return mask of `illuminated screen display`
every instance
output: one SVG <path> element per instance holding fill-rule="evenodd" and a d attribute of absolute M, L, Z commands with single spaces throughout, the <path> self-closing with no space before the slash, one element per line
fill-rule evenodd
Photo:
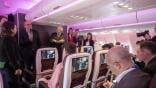
<path fill-rule="evenodd" d="M 91 53 L 91 49 L 92 51 L 91 47 L 86 47 L 85 49 L 84 47 L 84 52 L 87 53 Z"/>
<path fill-rule="evenodd" d="M 85 56 L 86 57 L 81 57 L 72 59 L 72 63 L 73 71 L 74 72 L 82 70 L 87 70 L 88 68 L 89 60 L 88 62 L 89 57 Z"/>
<path fill-rule="evenodd" d="M 55 50 L 44 50 L 42 51 L 41 52 L 41 58 L 44 59 L 54 59 L 55 57 Z"/>
<path fill-rule="evenodd" d="M 100 53 L 100 64 L 106 64 L 106 53 L 102 53 L 101 55 Z"/>

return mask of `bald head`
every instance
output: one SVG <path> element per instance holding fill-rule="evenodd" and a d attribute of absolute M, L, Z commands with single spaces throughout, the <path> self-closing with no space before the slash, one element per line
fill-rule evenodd
<path fill-rule="evenodd" d="M 110 49 L 107 56 L 108 56 L 108 60 L 109 58 L 110 60 L 118 62 L 118 61 L 123 62 L 129 62 L 131 59 L 131 55 L 127 49 L 122 47 L 114 47 Z"/>
<path fill-rule="evenodd" d="M 57 26 L 56 32 L 58 33 L 62 33 L 63 31 L 63 27 L 61 26 Z"/>
<path fill-rule="evenodd" d="M 131 61 L 131 55 L 127 49 L 122 47 L 117 46 L 112 48 L 111 48 L 107 54 L 107 63 L 109 66 L 111 71 L 116 75 L 118 75 L 124 71 L 128 68 L 132 66 L 133 65 Z"/>

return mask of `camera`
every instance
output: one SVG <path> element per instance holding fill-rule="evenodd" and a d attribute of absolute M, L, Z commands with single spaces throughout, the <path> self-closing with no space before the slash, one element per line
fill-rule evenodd
<path fill-rule="evenodd" d="M 150 31 L 146 30 L 143 32 L 137 33 L 137 37 L 142 37 L 146 35 L 147 34 L 149 34 L 149 32 Z"/>

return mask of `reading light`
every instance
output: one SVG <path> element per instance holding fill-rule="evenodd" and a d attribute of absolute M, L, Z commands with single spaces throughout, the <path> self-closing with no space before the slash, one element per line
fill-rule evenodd
<path fill-rule="evenodd" d="M 127 8 L 128 10 L 132 10 L 133 8 L 129 6 L 133 6 L 130 4 L 132 4 L 130 0 L 117 0 L 113 2 L 114 5 L 119 8 Z"/>
<path fill-rule="evenodd" d="M 63 7 L 61 7 L 53 11 L 48 14 L 44 15 L 33 20 L 34 21 L 36 21 L 46 17 L 50 15 L 52 15 L 62 11 L 66 9 L 68 9 L 86 0 L 76 0 L 76 1 L 67 5 Z"/>
<path fill-rule="evenodd" d="M 125 4 L 123 3 L 119 3 L 120 6 L 123 6 Z"/>
<path fill-rule="evenodd" d="M 117 1 L 116 1 L 112 3 L 116 5 L 120 3 Z"/>
<path fill-rule="evenodd" d="M 132 10 L 134 9 L 130 7 L 127 9 Z"/>
<path fill-rule="evenodd" d="M 121 31 L 125 33 L 132 32 L 130 30 L 123 30 Z"/>
<path fill-rule="evenodd" d="M 122 6 L 126 8 L 129 6 L 127 5 Z"/>
<path fill-rule="evenodd" d="M 109 31 L 113 34 L 118 34 L 120 32 L 118 30 Z"/>

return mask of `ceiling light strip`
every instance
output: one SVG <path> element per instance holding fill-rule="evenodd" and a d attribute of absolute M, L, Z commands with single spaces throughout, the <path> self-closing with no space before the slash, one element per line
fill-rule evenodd
<path fill-rule="evenodd" d="M 112 26 L 102 27 L 87 29 L 83 29 L 79 31 L 85 31 L 94 30 L 101 29 L 105 29 L 118 28 L 132 26 L 143 25 L 148 24 L 152 24 L 156 23 L 156 21 L 151 21 L 147 22 L 142 22 L 130 24 L 120 25 L 116 26 Z"/>
<path fill-rule="evenodd" d="M 46 17 L 50 15 L 52 15 L 56 13 L 60 12 L 66 9 L 68 9 L 86 0 L 76 0 L 76 1 L 72 3 L 58 9 L 53 11 L 48 14 L 44 15 L 33 20 L 34 21 L 36 21 Z"/>

